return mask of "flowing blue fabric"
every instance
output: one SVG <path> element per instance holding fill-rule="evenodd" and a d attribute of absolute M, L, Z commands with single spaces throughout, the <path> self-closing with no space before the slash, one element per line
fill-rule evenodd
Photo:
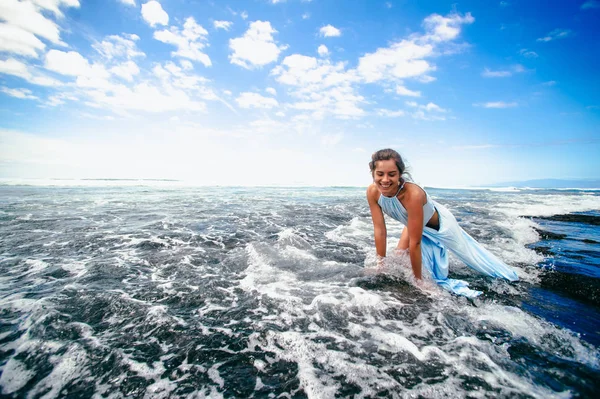
<path fill-rule="evenodd" d="M 431 199 L 426 192 L 427 202 L 424 206 L 424 214 L 432 213 L 428 208 L 433 207 L 438 211 L 439 219 L 439 231 L 426 226 L 429 218 L 424 218 L 424 226 L 421 244 L 422 252 L 422 264 L 429 272 L 438 285 L 451 292 L 468 297 L 476 297 L 482 292 L 469 289 L 466 281 L 448 278 L 448 268 L 449 262 L 447 249 L 451 250 L 458 258 L 471 268 L 487 276 L 503 278 L 512 281 L 518 280 L 517 273 L 479 244 L 459 226 L 454 216 L 445 207 Z M 384 213 L 407 226 L 408 222 L 408 213 L 396 196 L 390 198 L 381 194 L 378 202 Z"/>

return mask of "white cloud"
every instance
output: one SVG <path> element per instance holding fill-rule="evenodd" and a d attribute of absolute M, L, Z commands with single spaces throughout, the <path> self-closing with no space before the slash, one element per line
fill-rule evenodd
<path fill-rule="evenodd" d="M 321 143 L 326 146 L 333 146 L 339 144 L 343 138 L 343 134 L 339 133 L 335 133 L 337 134 L 329 135 L 324 135 L 321 139 Z"/>
<path fill-rule="evenodd" d="M 418 91 L 414 91 L 410 90 L 403 86 L 399 85 L 396 88 L 396 93 L 399 95 L 403 96 L 416 97 L 420 97 L 422 92 Z"/>
<path fill-rule="evenodd" d="M 431 102 L 425 105 L 421 104 L 416 103 L 418 102 L 412 101 L 406 101 L 406 105 L 413 108 L 418 108 L 422 110 L 431 111 L 435 111 L 444 112 L 446 111 L 435 104 Z"/>
<path fill-rule="evenodd" d="M 328 48 L 324 45 L 320 45 L 317 50 L 318 54 L 321 56 L 325 56 L 329 54 L 329 52 Z"/>
<path fill-rule="evenodd" d="M 23 77 L 31 75 L 29 73 L 27 64 L 11 58 L 5 61 L 0 60 L 0 73 Z"/>
<path fill-rule="evenodd" d="M 150 79 L 134 84 L 124 84 L 115 76 L 131 83 L 140 72 L 139 67 L 131 59 L 115 64 L 108 70 L 105 64 L 91 63 L 79 53 L 73 51 L 67 52 L 56 50 L 51 50 L 46 55 L 45 64 L 47 69 L 69 76 L 76 76 L 75 87 L 71 93 L 81 97 L 81 101 L 90 106 L 109 109 L 115 113 L 127 115 L 131 111 L 137 111 L 159 113 L 173 111 L 206 111 L 206 105 L 204 100 L 220 100 L 212 91 L 206 87 L 207 79 L 188 72 L 171 61 L 163 65 L 155 65 L 152 71 L 159 82 L 154 82 Z M 53 105 L 62 103 L 62 98 L 56 98 Z"/>
<path fill-rule="evenodd" d="M 133 81 L 133 77 L 140 73 L 140 70 L 136 63 L 132 61 L 128 61 L 126 62 L 110 68 L 110 72 L 115 75 L 120 77 L 128 81 Z"/>
<path fill-rule="evenodd" d="M 47 40 L 56 45 L 65 45 L 60 39 L 60 32 L 57 24 L 46 11 L 53 13 L 54 18 L 63 18 L 60 7 L 79 7 L 79 0 L 39 0 L 33 1 L 1 0 L 0 5 L 0 46 L 0 51 L 36 58 L 38 57 L 38 52 L 45 49 L 45 45 L 41 40 Z"/>
<path fill-rule="evenodd" d="M 411 117 L 415 119 L 429 121 L 433 121 L 437 120 L 440 121 L 447 120 L 445 116 L 441 115 L 448 111 L 434 103 L 430 102 L 426 104 L 419 104 L 414 101 L 407 101 L 406 105 L 412 108 L 416 109 L 410 113 Z"/>
<path fill-rule="evenodd" d="M 437 78 L 427 75 L 422 75 L 416 78 L 419 82 L 424 83 L 430 83 L 436 80 Z"/>
<path fill-rule="evenodd" d="M 271 87 L 269 87 L 265 89 L 266 92 L 274 96 L 276 96 L 277 93 L 275 89 Z"/>
<path fill-rule="evenodd" d="M 122 3 L 126 5 L 132 6 L 136 6 L 136 4 L 135 0 L 118 0 Z"/>
<path fill-rule="evenodd" d="M 6 24 L 0 24 L 0 52 L 6 52 L 34 58 L 38 56 L 38 51 L 45 49 L 45 44 L 34 35 L 34 34 L 19 27 Z"/>
<path fill-rule="evenodd" d="M 321 36 L 326 37 L 337 37 L 341 36 L 341 31 L 330 24 L 325 26 L 321 27 L 319 31 Z"/>
<path fill-rule="evenodd" d="M 386 109 L 380 109 L 376 111 L 378 115 L 386 117 L 400 117 L 405 116 L 406 112 L 404 110 L 400 110 L 394 111 Z"/>
<path fill-rule="evenodd" d="M 156 77 L 160 79 L 162 88 L 168 92 L 175 90 L 182 90 L 191 95 L 198 96 L 205 100 L 219 100 L 219 99 L 214 92 L 206 87 L 208 80 L 205 78 L 186 71 L 172 62 L 168 62 L 163 65 L 155 65 L 152 71 Z"/>
<path fill-rule="evenodd" d="M 287 48 L 287 46 L 279 46 L 274 42 L 273 34 L 277 32 L 268 21 L 256 21 L 251 23 L 249 29 L 242 37 L 230 39 L 229 46 L 233 53 L 229 57 L 232 64 L 236 64 L 245 68 L 250 69 L 257 67 L 261 67 L 277 60 L 281 51 Z"/>
<path fill-rule="evenodd" d="M 366 83 L 376 82 L 382 80 L 388 80 L 397 81 L 401 79 L 413 78 L 425 83 L 435 80 L 428 73 L 436 70 L 436 66 L 430 63 L 427 59 L 439 55 L 454 53 L 464 48 L 464 46 L 452 47 L 450 51 L 444 48 L 449 46 L 451 41 L 457 38 L 460 33 L 462 25 L 472 23 L 474 19 L 469 12 L 464 16 L 454 13 L 446 17 L 436 14 L 429 15 L 423 22 L 425 34 L 413 34 L 409 38 L 393 43 L 389 47 L 377 49 L 374 53 L 369 53 L 360 58 L 357 70 Z"/>
<path fill-rule="evenodd" d="M 169 16 L 163 9 L 161 5 L 158 1 L 152 0 L 142 5 L 141 9 L 142 17 L 150 26 L 154 27 L 157 25 L 168 25 L 169 20 Z"/>
<path fill-rule="evenodd" d="M 10 96 L 15 97 L 21 99 L 37 99 L 39 98 L 33 95 L 32 94 L 31 90 L 23 88 L 18 88 L 14 89 L 5 87 L 0 87 L 0 91 Z"/>
<path fill-rule="evenodd" d="M 0 60 L 0 73 L 6 74 L 19 77 L 33 84 L 44 86 L 58 86 L 62 85 L 62 82 L 44 75 L 33 69 L 25 63 L 12 58 L 11 58 L 4 61 Z"/>
<path fill-rule="evenodd" d="M 216 20 L 213 22 L 215 29 L 223 29 L 227 31 L 229 30 L 233 23 L 234 22 L 228 21 L 220 20 Z"/>
<path fill-rule="evenodd" d="M 380 48 L 374 53 L 367 54 L 359 59 L 358 71 L 367 83 L 374 82 L 379 80 L 392 78 L 401 79 L 420 76 L 426 74 L 427 72 L 435 70 L 435 66 L 430 65 L 424 58 L 433 55 L 433 46 L 429 44 L 422 45 L 418 44 L 411 40 L 402 40 L 401 42 L 392 44 L 389 48 Z"/>
<path fill-rule="evenodd" d="M 0 4 L 0 13 L 3 21 L 12 26 L 19 27 L 40 37 L 48 40 L 55 44 L 60 42 L 60 36 L 59 29 L 55 22 L 45 17 L 42 13 L 44 7 L 29 1 L 7 0 L 3 0 Z M 57 5 L 61 2 L 47 2 L 54 7 L 59 12 Z"/>
<path fill-rule="evenodd" d="M 298 54 L 294 54 L 285 58 L 280 65 L 273 69 L 272 74 L 277 76 L 277 80 L 281 83 L 312 91 L 315 89 L 326 88 L 352 82 L 357 82 L 358 80 L 354 75 L 346 71 L 344 63 L 333 64 L 327 60 L 323 60 Z"/>
<path fill-rule="evenodd" d="M 80 112 L 78 117 L 80 117 L 89 119 L 111 121 L 116 119 L 114 117 L 110 115 L 106 115 L 102 116 L 84 112 Z"/>
<path fill-rule="evenodd" d="M 492 78 L 497 77 L 509 77 L 513 75 L 513 73 L 522 73 L 526 71 L 526 70 L 522 65 L 518 64 L 511 66 L 510 69 L 506 70 L 501 70 L 493 71 L 488 68 L 485 68 L 483 72 L 480 74 L 484 77 L 488 77 Z"/>
<path fill-rule="evenodd" d="M 45 103 L 46 106 L 50 106 L 53 107 L 64 104 L 66 99 L 67 100 L 74 101 L 80 101 L 78 100 L 80 99 L 73 95 L 66 93 L 57 93 L 57 94 L 50 96 L 48 99 Z"/>
<path fill-rule="evenodd" d="M 80 7 L 80 0 L 29 0 L 32 2 L 40 9 L 51 11 L 56 17 L 61 18 L 64 16 L 60 8 L 64 6 L 69 7 L 73 7 L 77 8 Z"/>
<path fill-rule="evenodd" d="M 418 110 L 414 112 L 411 115 L 414 119 L 428 121 L 443 121 L 447 119 L 443 116 L 428 113 L 422 110 Z"/>
<path fill-rule="evenodd" d="M 250 122 L 249 126 L 250 126 L 252 131 L 256 133 L 265 134 L 269 134 L 277 132 L 283 130 L 285 125 L 282 122 L 268 118 L 264 118 L 266 119 L 261 119 Z"/>
<path fill-rule="evenodd" d="M 549 81 L 542 83 L 542 85 L 547 86 L 553 86 L 557 84 L 557 82 L 552 80 L 553 81 Z"/>
<path fill-rule="evenodd" d="M 212 65 L 210 58 L 206 54 L 201 51 L 206 45 L 208 32 L 200 25 L 198 25 L 193 17 L 187 17 L 182 31 L 176 27 L 172 27 L 168 30 L 157 31 L 153 34 L 155 39 L 165 43 L 171 44 L 177 47 L 177 51 L 171 53 L 171 55 L 185 58 L 203 63 L 207 67 Z"/>
<path fill-rule="evenodd" d="M 159 80 L 158 85 L 148 80 L 131 86 L 90 78 L 79 77 L 76 85 L 85 90 L 85 94 L 89 99 L 88 103 L 93 106 L 111 109 L 115 113 L 123 114 L 129 111 L 139 111 L 157 113 L 163 113 L 173 111 L 198 111 L 202 112 L 206 110 L 206 105 L 203 100 L 219 100 L 212 91 L 205 87 L 206 79 L 198 76 L 185 73 L 181 68 L 169 61 L 164 65 L 156 65 L 153 70 L 154 74 Z"/>
<path fill-rule="evenodd" d="M 507 77 L 512 76 L 512 72 L 507 70 L 495 71 L 490 70 L 489 68 L 485 68 L 483 72 L 480 74 L 484 77 Z"/>
<path fill-rule="evenodd" d="M 427 32 L 425 39 L 435 42 L 441 42 L 453 40 L 460 34 L 462 24 L 470 24 L 474 22 L 474 19 L 470 13 L 468 13 L 463 16 L 457 13 L 453 13 L 446 17 L 436 14 L 428 16 L 423 22 Z"/>
<path fill-rule="evenodd" d="M 45 68 L 64 75 L 80 77 L 90 77 L 104 79 L 108 77 L 109 75 L 104 66 L 97 64 L 91 65 L 80 53 L 73 51 L 65 52 L 53 49 L 46 54 L 45 61 Z"/>
<path fill-rule="evenodd" d="M 310 13 L 306 13 L 302 14 L 302 19 L 305 20 L 310 18 Z"/>
<path fill-rule="evenodd" d="M 130 110 L 160 113 L 178 110 L 197 111 L 202 112 L 206 110 L 206 103 L 192 99 L 184 90 L 174 88 L 166 92 L 155 86 L 145 82 L 131 87 L 120 85 L 113 87 L 110 92 L 97 90 L 88 93 L 95 104 L 107 107 L 113 110 Z"/>
<path fill-rule="evenodd" d="M 92 47 L 106 59 L 110 60 L 114 58 L 126 58 L 128 59 L 136 57 L 142 57 L 146 55 L 136 47 L 136 42 L 141 38 L 134 34 L 124 34 L 123 36 L 113 35 L 107 36 L 102 42 L 93 44 Z"/>
<path fill-rule="evenodd" d="M 555 29 L 546 36 L 541 38 L 536 39 L 539 42 L 547 42 L 558 39 L 562 39 L 568 37 L 572 35 L 572 31 L 567 29 Z"/>
<path fill-rule="evenodd" d="M 65 102 L 60 98 L 56 96 L 50 96 L 45 104 L 47 106 L 53 107 L 64 104 Z"/>
<path fill-rule="evenodd" d="M 194 68 L 192 63 L 188 60 L 187 60 L 183 59 L 185 60 L 180 60 L 179 62 L 181 66 L 184 70 L 191 70 Z"/>
<path fill-rule="evenodd" d="M 354 71 L 345 71 L 345 63 L 332 64 L 329 60 L 319 59 L 298 54 L 294 54 L 285 58 L 280 65 L 273 69 L 272 73 L 281 84 L 292 86 L 291 96 L 298 100 L 288 105 L 290 108 L 311 113 L 311 118 L 320 119 L 329 114 L 339 118 L 357 118 L 365 114 L 364 110 L 360 108 L 360 104 L 364 102 L 364 97 L 360 96 L 352 86 L 352 84 L 361 81 Z"/>
<path fill-rule="evenodd" d="M 536 52 L 526 49 L 522 49 L 518 52 L 522 55 L 527 58 L 538 58 L 539 56 Z"/>
<path fill-rule="evenodd" d="M 108 36 L 101 41 L 92 45 L 92 46 L 102 57 L 105 63 L 103 66 L 112 74 L 130 82 L 133 81 L 134 77 L 140 73 L 140 69 L 132 59 L 138 57 L 145 57 L 145 54 L 137 48 L 136 43 L 140 38 L 134 34 L 123 34 L 122 36 L 116 35 L 112 35 Z M 94 80 L 95 84 L 88 80 L 84 82 L 83 79 L 78 82 L 87 86 L 92 85 L 97 85 L 101 87 L 106 87 L 111 86 L 106 82 L 102 82 L 98 79 Z M 76 63 L 88 63 L 88 61 L 83 62 L 81 58 L 76 55 L 71 55 L 75 60 Z M 90 74 L 84 74 L 85 77 Z M 104 75 L 103 79 L 107 79 Z"/>
<path fill-rule="evenodd" d="M 446 112 L 446 110 L 431 102 L 423 106 L 420 106 L 424 109 L 428 111 L 442 112 Z"/>
<path fill-rule="evenodd" d="M 589 9 L 600 8 L 600 1 L 594 0 L 589 0 L 582 4 L 580 8 L 583 9 Z"/>
<path fill-rule="evenodd" d="M 508 103 L 500 101 L 495 102 L 477 103 L 473 104 L 473 105 L 478 107 L 491 108 L 498 108 L 496 109 L 507 108 L 516 107 L 518 104 L 516 102 L 512 102 Z"/>
<path fill-rule="evenodd" d="M 242 11 L 240 14 L 241 18 L 245 20 L 248 18 L 248 13 L 246 11 Z"/>
<path fill-rule="evenodd" d="M 241 108 L 263 108 L 270 109 L 279 105 L 279 103 L 274 98 L 264 97 L 259 94 L 250 92 L 245 92 L 240 94 L 236 101 Z"/>

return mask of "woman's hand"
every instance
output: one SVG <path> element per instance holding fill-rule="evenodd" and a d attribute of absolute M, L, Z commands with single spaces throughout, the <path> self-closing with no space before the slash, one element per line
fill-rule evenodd
<path fill-rule="evenodd" d="M 385 257 L 377 255 L 376 264 L 378 269 L 379 268 L 384 266 L 385 258 Z"/>

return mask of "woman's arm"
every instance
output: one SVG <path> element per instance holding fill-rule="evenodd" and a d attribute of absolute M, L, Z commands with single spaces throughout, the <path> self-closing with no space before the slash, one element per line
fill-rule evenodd
<path fill-rule="evenodd" d="M 409 238 L 408 229 L 406 226 L 402 231 L 397 247 L 397 249 L 402 250 L 407 250 L 409 247 Z"/>
<path fill-rule="evenodd" d="M 381 208 L 377 202 L 379 193 L 379 190 L 372 184 L 367 190 L 367 197 L 371 213 L 374 229 L 374 236 L 377 255 L 381 257 L 386 257 L 387 232 L 384 217 Z"/>
<path fill-rule="evenodd" d="M 423 204 L 426 199 L 422 193 L 418 192 L 406 193 L 404 204 L 408 214 L 408 225 L 407 225 L 409 241 L 409 254 L 412 268 L 415 278 L 420 280 L 422 277 L 422 262 L 421 243 L 424 223 L 423 222 L 424 217 L 423 212 Z"/>

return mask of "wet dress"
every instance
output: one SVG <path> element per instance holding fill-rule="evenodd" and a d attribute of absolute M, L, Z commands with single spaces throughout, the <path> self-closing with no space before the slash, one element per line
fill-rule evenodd
<path fill-rule="evenodd" d="M 482 292 L 469 289 L 467 282 L 448 278 L 448 268 L 449 262 L 447 250 L 451 251 L 469 267 L 487 276 L 503 278 L 512 281 L 518 280 L 517 274 L 508 266 L 474 240 L 474 239 L 459 226 L 454 216 L 442 205 L 432 200 L 425 191 L 427 202 L 423 205 L 424 225 L 421 244 L 422 254 L 422 266 L 429 272 L 436 283 L 445 289 L 456 294 L 471 297 L 477 297 Z M 397 194 L 392 197 L 387 197 L 381 194 L 378 203 L 385 214 L 407 226 L 408 222 L 408 213 L 396 196 L 404 186 L 405 182 L 399 189 Z M 437 210 L 439 217 L 439 230 L 431 228 L 426 225 L 435 212 Z"/>

